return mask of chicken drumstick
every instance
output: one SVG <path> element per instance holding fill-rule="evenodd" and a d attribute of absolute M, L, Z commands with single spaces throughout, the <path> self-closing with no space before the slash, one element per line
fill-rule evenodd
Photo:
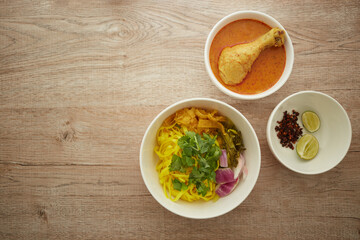
<path fill-rule="evenodd" d="M 227 47 L 223 49 L 219 58 L 218 66 L 219 70 L 219 74 L 221 78 L 225 84 L 233 85 L 241 83 L 251 69 L 252 65 L 262 51 L 265 49 L 273 46 L 278 47 L 282 46 L 284 43 L 284 38 L 285 32 L 278 28 L 274 28 L 270 30 L 270 31 L 258 38 L 254 41 L 249 43 L 236 45 L 232 47 Z"/>

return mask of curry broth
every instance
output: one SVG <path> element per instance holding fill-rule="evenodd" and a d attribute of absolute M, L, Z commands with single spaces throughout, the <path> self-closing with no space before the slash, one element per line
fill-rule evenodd
<path fill-rule="evenodd" d="M 286 54 L 284 46 L 280 47 L 273 47 L 263 50 L 259 56 L 253 64 L 251 70 L 240 84 L 234 85 L 228 85 L 223 82 L 219 76 L 218 63 L 219 57 L 222 51 L 226 47 L 230 47 L 238 44 L 251 42 L 267 32 L 272 28 L 260 21 L 249 19 L 242 19 L 230 23 L 221 29 L 214 38 L 210 50 L 210 63 L 212 70 L 219 82 L 229 90 L 242 94 L 255 94 L 263 92 L 275 85 L 280 78 L 284 70 L 286 61 Z"/>

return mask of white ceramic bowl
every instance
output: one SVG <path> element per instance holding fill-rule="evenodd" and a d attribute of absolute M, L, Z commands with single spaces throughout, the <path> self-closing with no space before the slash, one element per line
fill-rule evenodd
<path fill-rule="evenodd" d="M 146 131 L 142 141 L 140 152 L 140 168 L 143 179 L 149 191 L 156 200 L 164 207 L 170 211 L 181 216 L 196 219 L 203 219 L 215 217 L 227 213 L 239 205 L 250 193 L 255 185 L 259 174 L 261 162 L 260 146 L 255 131 L 249 122 L 241 113 L 231 106 L 223 102 L 217 100 L 204 98 L 195 98 L 181 101 L 174 104 L 163 110 L 151 123 Z M 208 109 L 216 109 L 221 114 L 232 120 L 235 125 L 242 133 L 244 142 L 246 149 L 244 153 L 248 170 L 248 176 L 241 182 L 238 185 L 232 193 L 225 197 L 215 202 L 210 200 L 209 202 L 202 201 L 188 202 L 181 200 L 174 202 L 167 198 L 164 194 L 156 169 L 158 158 L 154 152 L 156 141 L 155 137 L 158 129 L 166 118 L 177 111 L 187 107 L 196 107 Z"/>
<path fill-rule="evenodd" d="M 275 92 L 283 86 L 288 79 L 291 73 L 293 65 L 294 59 L 294 51 L 291 39 L 283 26 L 276 20 L 272 17 L 268 15 L 261 12 L 255 11 L 239 11 L 231 14 L 225 17 L 218 22 L 212 29 L 207 38 L 204 51 L 205 65 L 207 71 L 212 81 L 221 91 L 230 96 L 236 98 L 246 100 L 253 100 L 262 98 L 270 95 Z M 252 19 L 257 20 L 266 24 L 273 28 L 278 27 L 285 30 L 285 44 L 284 44 L 286 52 L 286 64 L 283 73 L 281 77 L 275 85 L 269 89 L 261 93 L 257 94 L 250 95 L 240 94 L 232 91 L 223 86 L 217 79 L 213 72 L 211 68 L 209 56 L 210 50 L 211 45 L 213 40 L 216 35 L 223 27 L 232 22 L 241 19 Z"/>
<path fill-rule="evenodd" d="M 286 167 L 296 172 L 304 174 L 319 174 L 327 171 L 339 164 L 346 154 L 350 146 L 352 135 L 351 123 L 346 112 L 340 104 L 334 99 L 324 93 L 313 91 L 302 91 L 289 96 L 279 103 L 272 112 L 269 118 L 266 131 L 268 144 L 275 157 Z M 299 158 L 296 152 L 296 146 L 294 150 L 282 147 L 278 138 L 275 129 L 277 122 L 282 120 L 284 111 L 292 112 L 292 110 L 299 112 L 298 123 L 303 129 L 303 134 L 309 133 L 303 126 L 301 120 L 301 114 L 306 111 L 313 111 L 319 116 L 321 124 L 319 130 L 311 134 L 317 138 L 319 143 L 319 151 L 316 157 L 311 160 L 303 160 Z"/>

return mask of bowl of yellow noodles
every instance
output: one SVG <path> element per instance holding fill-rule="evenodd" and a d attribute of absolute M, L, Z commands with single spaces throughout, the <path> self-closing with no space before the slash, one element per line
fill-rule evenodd
<path fill-rule="evenodd" d="M 176 214 L 184 217 L 196 219 L 205 219 L 220 216 L 232 210 L 242 203 L 250 193 L 255 185 L 260 171 L 261 160 L 260 147 L 256 133 L 248 120 L 235 108 L 221 101 L 205 98 L 193 98 L 180 101 L 166 108 L 156 116 L 147 129 L 142 140 L 140 151 L 140 169 L 145 184 L 151 194 L 163 207 Z"/>

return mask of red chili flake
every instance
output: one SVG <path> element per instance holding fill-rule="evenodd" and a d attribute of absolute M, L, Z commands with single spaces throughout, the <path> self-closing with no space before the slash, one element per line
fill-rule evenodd
<path fill-rule="evenodd" d="M 294 148 L 293 144 L 297 143 L 296 142 L 302 134 L 302 127 L 301 129 L 297 122 L 299 114 L 299 113 L 294 110 L 292 110 L 292 114 L 289 114 L 286 110 L 283 114 L 283 118 L 281 121 L 277 121 L 278 125 L 274 128 L 277 133 L 278 131 L 277 136 L 280 140 L 281 146 L 289 148 L 293 150 Z"/>

